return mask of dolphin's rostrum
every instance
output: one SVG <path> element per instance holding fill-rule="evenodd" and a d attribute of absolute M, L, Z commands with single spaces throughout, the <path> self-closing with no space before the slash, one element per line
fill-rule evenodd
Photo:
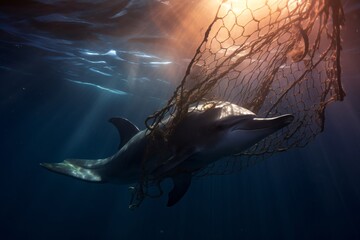
<path fill-rule="evenodd" d="M 135 207 L 139 205 L 145 196 L 140 186 L 145 177 L 148 182 L 159 184 L 164 178 L 172 178 L 174 186 L 169 194 L 168 207 L 176 204 L 184 195 L 190 186 L 192 175 L 218 160 L 222 158 L 238 154 L 255 144 L 264 138 L 291 123 L 294 117 L 290 114 L 272 118 L 257 118 L 253 112 L 229 102 L 206 102 L 189 109 L 188 113 L 174 128 L 167 140 L 160 137 L 151 135 L 149 130 L 140 130 L 128 120 L 123 118 L 113 118 L 109 121 L 116 126 L 119 132 L 121 139 L 118 152 L 107 158 L 95 160 L 69 159 L 59 163 L 40 163 L 44 167 L 55 172 L 91 182 L 105 182 L 121 184 L 138 184 L 138 187 L 131 187 L 134 193 L 130 207 Z M 171 117 L 164 121 L 161 129 L 171 124 Z"/>

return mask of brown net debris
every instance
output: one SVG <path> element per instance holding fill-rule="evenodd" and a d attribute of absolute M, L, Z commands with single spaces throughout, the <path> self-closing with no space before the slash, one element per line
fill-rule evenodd
<path fill-rule="evenodd" d="M 340 29 L 344 22 L 344 15 L 340 0 L 231 0 L 220 2 L 216 16 L 209 26 L 202 41 L 189 65 L 182 81 L 164 108 L 148 118 L 146 122 L 149 129 L 166 138 L 170 135 L 172 130 L 188 111 L 189 107 L 205 100 L 218 101 L 228 101 L 251 110 L 261 117 L 269 117 L 289 113 L 295 115 L 295 121 L 285 129 L 265 139 L 245 152 L 239 154 L 240 158 L 227 159 L 205 169 L 200 175 L 217 174 L 227 174 L 241 169 L 256 162 L 265 155 L 295 147 L 303 147 L 324 129 L 324 112 L 328 103 L 344 99 L 345 94 L 341 84 L 340 52 L 341 48 Z M 157 127 L 164 118 L 169 115 L 175 117 L 171 125 L 160 133 Z"/>

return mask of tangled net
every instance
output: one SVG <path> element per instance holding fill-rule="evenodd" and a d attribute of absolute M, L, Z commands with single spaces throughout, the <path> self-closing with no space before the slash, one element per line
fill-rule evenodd
<path fill-rule="evenodd" d="M 196 105 L 203 101 L 228 101 L 249 109 L 262 117 L 269 117 L 289 113 L 295 115 L 295 121 L 287 127 L 265 139 L 246 151 L 239 154 L 239 158 L 229 158 L 203 170 L 199 175 L 220 174 L 229 174 L 257 162 L 263 156 L 295 147 L 303 147 L 324 129 L 325 109 L 330 102 L 343 100 L 345 95 L 341 83 L 341 69 L 340 62 L 341 40 L 340 35 L 341 27 L 344 23 L 344 15 L 341 0 L 232 0 L 221 2 L 215 17 L 209 26 L 202 41 L 188 67 L 184 77 L 165 107 L 151 116 L 146 121 L 147 126 L 153 133 L 162 134 L 165 139 L 169 136 L 176 125 L 187 114 L 189 107 Z M 158 126 L 166 116 L 174 116 L 172 124 L 160 132 Z"/>

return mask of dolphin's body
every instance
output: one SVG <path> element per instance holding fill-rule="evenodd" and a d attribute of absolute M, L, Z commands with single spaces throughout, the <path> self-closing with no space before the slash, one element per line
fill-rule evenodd
<path fill-rule="evenodd" d="M 68 159 L 60 163 L 42 163 L 41 165 L 49 170 L 91 182 L 106 182 L 122 184 L 133 184 L 138 182 L 145 176 L 150 181 L 159 183 L 166 178 L 172 178 L 174 183 L 173 189 L 169 194 L 168 206 L 172 206 L 180 200 L 190 186 L 192 175 L 212 163 L 222 158 L 240 153 L 269 135 L 286 126 L 293 121 L 293 115 L 284 115 L 273 118 L 256 118 L 255 114 L 248 110 L 228 102 L 206 102 L 206 103 L 190 108 L 188 113 L 176 126 L 167 140 L 149 134 L 147 130 L 141 131 L 128 120 L 121 118 L 113 118 L 109 121 L 116 126 L 122 139 L 118 152 L 110 157 L 96 160 Z M 172 117 L 163 122 L 161 128 L 165 127 L 172 122 Z"/>

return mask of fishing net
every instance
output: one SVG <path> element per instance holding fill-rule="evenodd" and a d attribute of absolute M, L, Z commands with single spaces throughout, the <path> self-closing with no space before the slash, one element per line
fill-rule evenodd
<path fill-rule="evenodd" d="M 341 83 L 341 69 L 340 62 L 341 40 L 340 35 L 341 27 L 344 23 L 344 14 L 340 0 L 231 0 L 220 3 L 215 17 L 209 26 L 202 41 L 188 67 L 184 77 L 165 107 L 148 118 L 146 122 L 147 126 L 153 133 L 160 134 L 166 139 L 175 127 L 187 113 L 189 108 L 204 101 L 228 101 L 251 110 L 261 117 L 269 117 L 290 113 L 295 116 L 295 121 L 281 131 L 268 137 L 251 148 L 234 158 L 226 159 L 204 169 L 199 175 L 220 174 L 232 173 L 257 162 L 267 155 L 295 147 L 303 147 L 324 129 L 325 109 L 330 102 L 342 100 L 345 95 Z M 164 129 L 160 131 L 158 127 L 162 120 L 170 115 L 175 119 Z"/>

